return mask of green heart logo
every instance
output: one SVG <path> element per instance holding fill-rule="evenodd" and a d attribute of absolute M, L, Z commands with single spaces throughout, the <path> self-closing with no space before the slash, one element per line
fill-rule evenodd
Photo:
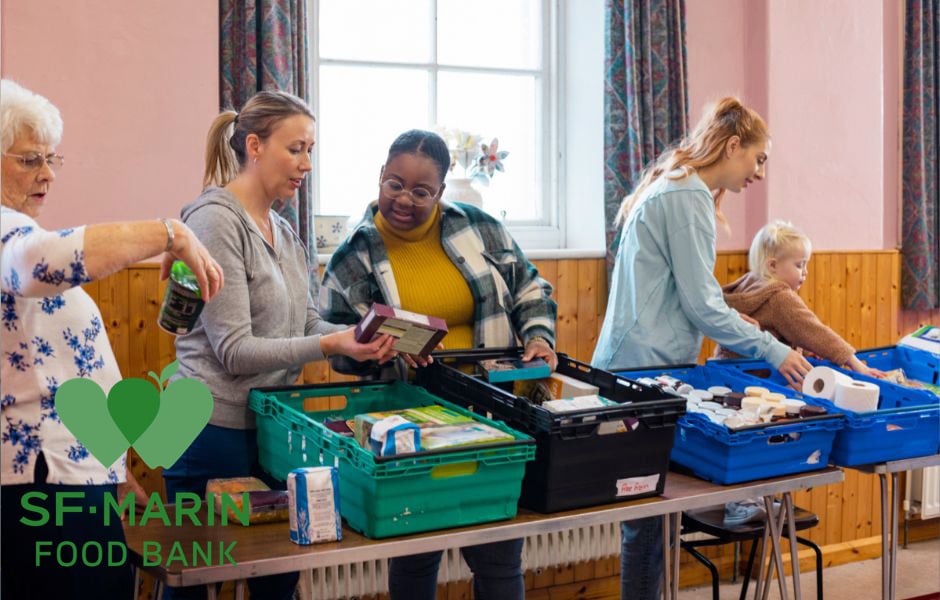
<path fill-rule="evenodd" d="M 153 384 L 143 379 L 131 378 L 120 381 L 112 387 L 109 393 L 107 403 L 108 410 L 114 422 L 131 446 L 144 433 L 154 420 L 160 407 L 161 399 L 160 393 Z"/>
<path fill-rule="evenodd" d="M 134 448 L 148 466 L 153 469 L 161 466 L 167 468 L 174 464 L 208 423 L 213 409 L 213 401 L 211 393 L 205 384 L 195 379 L 184 378 L 172 382 L 161 394 L 159 411 L 152 424 L 134 444 Z"/>
<path fill-rule="evenodd" d="M 144 379 L 131 378 L 123 380 L 114 385 L 106 398 L 100 387 L 92 380 L 81 378 L 68 380 L 58 388 L 55 400 L 57 410 L 64 425 L 82 442 L 92 455 L 105 465 L 112 465 L 132 444 L 149 468 L 172 466 L 207 424 L 212 413 L 213 403 L 211 393 L 206 385 L 196 379 L 178 379 L 164 389 L 165 382 L 178 370 L 178 362 L 174 361 L 165 367 L 159 377 L 153 372 L 148 373 L 156 385 Z"/>
<path fill-rule="evenodd" d="M 130 445 L 125 436 L 114 421 L 109 411 L 108 400 L 100 386 L 93 380 L 81 378 L 73 378 L 60 385 L 55 396 L 55 407 L 62 422 L 75 437 L 87 448 L 90 453 L 106 467 L 111 465 L 124 454 Z"/>

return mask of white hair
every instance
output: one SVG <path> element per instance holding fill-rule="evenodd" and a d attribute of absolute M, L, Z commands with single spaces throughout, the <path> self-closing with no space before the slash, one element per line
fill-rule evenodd
<path fill-rule="evenodd" d="M 57 146 L 62 138 L 63 123 L 59 110 L 46 98 L 31 91 L 8 79 L 1 79 L 0 84 L 0 151 L 7 152 L 14 143 L 17 136 L 28 130 L 44 145 Z"/>
<path fill-rule="evenodd" d="M 769 279 L 770 275 L 767 269 L 767 263 L 770 258 L 783 258 L 789 252 L 797 248 L 811 254 L 812 248 L 811 242 L 808 237 L 793 226 L 790 222 L 778 220 L 765 225 L 755 236 L 750 247 L 748 258 L 749 270 L 764 279 Z"/>

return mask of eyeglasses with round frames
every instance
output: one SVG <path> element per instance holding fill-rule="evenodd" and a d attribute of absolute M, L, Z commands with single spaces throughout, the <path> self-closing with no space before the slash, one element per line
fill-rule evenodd
<path fill-rule="evenodd" d="M 433 193 L 427 189 L 422 187 L 418 187 L 407 189 L 398 181 L 394 179 L 388 179 L 382 182 L 382 190 L 389 198 L 397 198 L 406 192 L 410 197 L 412 202 L 415 206 L 426 206 L 432 202 L 439 192 Z"/>

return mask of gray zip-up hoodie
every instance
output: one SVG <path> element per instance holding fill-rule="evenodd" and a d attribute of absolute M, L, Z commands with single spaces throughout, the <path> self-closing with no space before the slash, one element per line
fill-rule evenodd
<path fill-rule="evenodd" d="M 320 347 L 320 335 L 346 329 L 347 325 L 333 325 L 322 320 L 317 310 L 316 255 L 310 257 L 310 271 L 305 248 L 286 221 L 272 211 L 270 217 L 274 232 L 274 248 L 269 245 L 236 197 L 225 189 L 210 186 L 195 202 L 182 208 L 182 218 L 223 269 L 225 284 L 217 296 L 206 305 L 193 331 L 176 339 L 176 352 L 180 367 L 176 377 L 191 377 L 203 381 L 211 390 L 215 402 L 210 424 L 237 429 L 255 428 L 254 414 L 247 408 L 248 391 L 255 387 L 292 384 L 305 363 L 325 359 Z"/>

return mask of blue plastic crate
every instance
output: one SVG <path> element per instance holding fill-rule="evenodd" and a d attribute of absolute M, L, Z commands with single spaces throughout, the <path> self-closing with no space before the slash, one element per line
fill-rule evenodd
<path fill-rule="evenodd" d="M 935 454 L 940 450 L 940 407 L 928 392 L 909 389 L 837 368 L 855 379 L 862 379 L 876 383 L 881 391 L 878 410 L 864 413 L 845 411 L 845 426 L 836 436 L 831 457 L 833 464 L 840 466 L 855 466 Z M 768 362 L 746 359 L 710 361 L 709 365 L 716 369 L 725 369 L 746 379 L 750 384 L 757 385 L 823 406 L 832 411 L 842 411 L 830 401 L 796 392 L 789 388 L 784 378 Z"/>
<path fill-rule="evenodd" d="M 934 385 L 940 385 L 940 357 L 925 351 L 899 346 L 890 346 L 856 352 L 856 356 L 870 367 L 885 371 L 891 371 L 899 368 L 904 370 L 906 376 L 910 379 Z"/>
<path fill-rule="evenodd" d="M 730 484 L 821 469 L 827 466 L 836 433 L 844 422 L 839 414 L 794 423 L 772 424 L 736 431 L 714 423 L 701 414 L 687 413 L 679 419 L 673 449 L 670 457 L 673 462 L 690 470 L 697 476 L 721 484 Z M 701 389 L 721 385 L 740 393 L 752 382 L 727 370 L 691 365 L 686 367 L 669 367 L 624 371 L 617 374 L 633 379 L 668 375 Z"/>

